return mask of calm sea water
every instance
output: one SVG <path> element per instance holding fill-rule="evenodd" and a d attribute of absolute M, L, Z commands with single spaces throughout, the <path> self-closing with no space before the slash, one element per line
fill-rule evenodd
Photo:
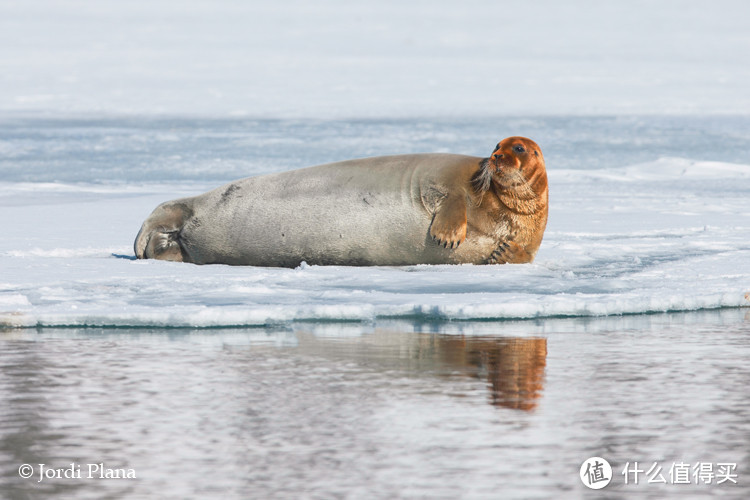
<path fill-rule="evenodd" d="M 409 322 L 296 324 L 281 328 L 194 330 L 68 329 L 8 330 L 0 333 L 0 497 L 9 498 L 626 498 L 748 498 L 750 479 L 750 315 L 745 308 L 694 313 L 535 321 L 415 324 Z M 669 484 L 675 464 L 710 464 L 717 473 L 721 464 L 735 464 L 736 483 L 702 484 L 690 474 L 692 485 Z M 579 465 L 593 455 L 607 459 L 613 468 L 612 484 L 600 491 L 586 490 L 579 478 Z M 657 463 L 667 484 L 650 483 L 643 472 L 638 485 L 626 484 L 621 470 L 637 461 L 646 471 Z M 136 478 L 101 479 L 98 464 L 103 468 Z M 28 463 L 32 477 L 21 479 L 18 468 Z M 44 477 L 46 469 L 61 477 Z"/>

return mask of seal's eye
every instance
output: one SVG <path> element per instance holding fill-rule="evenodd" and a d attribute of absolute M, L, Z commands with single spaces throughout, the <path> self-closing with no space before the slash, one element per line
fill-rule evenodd
<path fill-rule="evenodd" d="M 513 148 L 513 150 L 517 153 L 525 153 L 526 151 L 526 149 L 521 145 L 515 145 Z"/>
<path fill-rule="evenodd" d="M 493 151 L 494 152 L 498 150 L 499 148 L 500 150 L 500 144 L 498 143 Z"/>

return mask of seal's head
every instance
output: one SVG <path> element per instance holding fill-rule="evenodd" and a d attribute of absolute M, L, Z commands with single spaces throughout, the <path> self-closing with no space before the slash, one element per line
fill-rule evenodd
<path fill-rule="evenodd" d="M 534 199 L 546 202 L 548 186 L 544 158 L 540 148 L 533 140 L 522 137 L 509 137 L 498 143 L 491 156 L 482 160 L 480 167 L 472 180 L 475 189 L 481 193 L 493 189 L 503 201 L 515 199 L 517 201 L 512 208 L 518 208 L 522 213 L 531 207 L 521 207 L 518 201 Z"/>

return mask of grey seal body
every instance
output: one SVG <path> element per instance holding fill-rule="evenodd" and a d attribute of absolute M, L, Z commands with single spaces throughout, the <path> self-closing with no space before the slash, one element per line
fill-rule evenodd
<path fill-rule="evenodd" d="M 489 213 L 472 186 L 472 178 L 480 167 L 483 158 L 449 154 L 416 154 L 358 159 L 238 180 L 198 196 L 166 202 L 157 207 L 144 223 L 135 241 L 136 256 L 202 264 L 221 264 L 279 267 L 297 267 L 303 260 L 311 265 L 391 265 L 485 263 L 511 231 L 510 222 Z M 454 212 L 463 214 L 464 238 L 439 237 L 446 231 L 431 235 L 431 226 L 436 226 L 443 211 L 445 227 L 453 227 Z"/>

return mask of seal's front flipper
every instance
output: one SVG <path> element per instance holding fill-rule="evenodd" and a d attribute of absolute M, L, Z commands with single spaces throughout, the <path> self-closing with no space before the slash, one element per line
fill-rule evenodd
<path fill-rule="evenodd" d="M 512 241 L 505 241 L 497 247 L 486 261 L 487 264 L 501 264 L 510 263 L 514 264 L 519 263 L 527 263 L 532 262 L 533 257 L 528 251 Z"/>
<path fill-rule="evenodd" d="M 463 196 L 447 196 L 440 205 L 434 216 L 430 229 L 430 234 L 435 241 L 440 245 L 451 248 L 456 248 L 465 240 L 467 231 L 467 210 L 466 201 Z"/>

